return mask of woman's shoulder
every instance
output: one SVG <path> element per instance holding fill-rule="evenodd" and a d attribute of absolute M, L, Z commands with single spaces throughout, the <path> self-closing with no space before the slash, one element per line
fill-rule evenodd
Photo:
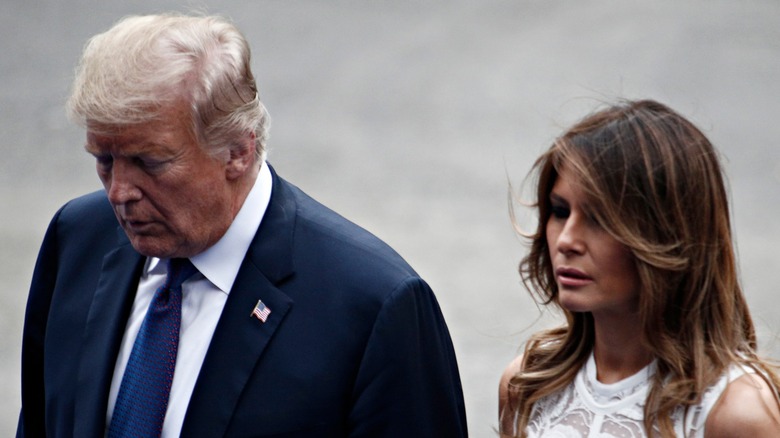
<path fill-rule="evenodd" d="M 760 374 L 748 373 L 729 383 L 710 412 L 705 427 L 705 438 L 712 438 L 742 436 L 749 436 L 753 438 L 780 436 L 780 410 L 775 390 Z"/>
<path fill-rule="evenodd" d="M 560 327 L 552 329 L 538 332 L 529 339 L 525 345 L 523 352 L 513 359 L 505 369 L 501 377 L 499 385 L 499 402 L 502 403 L 508 399 L 509 393 L 509 386 L 513 377 L 520 373 L 524 369 L 526 357 L 536 360 L 543 356 L 547 356 L 561 345 L 562 339 L 566 334 L 565 328 Z"/>

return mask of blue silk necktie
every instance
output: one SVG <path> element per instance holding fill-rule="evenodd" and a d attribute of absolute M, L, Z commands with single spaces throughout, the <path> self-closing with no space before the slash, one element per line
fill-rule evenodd
<path fill-rule="evenodd" d="M 148 309 L 130 354 L 117 397 L 108 434 L 108 438 L 137 437 L 160 437 L 165 416 L 176 362 L 181 318 L 182 283 L 197 271 L 188 259 L 170 259 L 168 263 L 168 274 L 164 285 L 157 289 Z"/>

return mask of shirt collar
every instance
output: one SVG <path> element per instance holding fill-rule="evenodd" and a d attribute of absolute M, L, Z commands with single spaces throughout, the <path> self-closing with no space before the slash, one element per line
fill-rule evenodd
<path fill-rule="evenodd" d="M 219 241 L 201 253 L 189 258 L 201 274 L 225 294 L 229 293 L 235 280 L 246 253 L 261 223 L 262 219 L 269 204 L 272 190 L 272 176 L 267 164 L 263 160 L 258 176 L 255 181 L 241 208 L 228 229 Z M 163 265 L 157 257 L 147 259 L 146 273 L 153 273 Z"/>

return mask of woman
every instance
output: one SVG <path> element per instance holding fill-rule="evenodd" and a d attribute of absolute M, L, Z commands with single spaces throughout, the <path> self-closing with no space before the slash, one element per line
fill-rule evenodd
<path fill-rule="evenodd" d="M 780 408 L 777 392 L 780 382 L 772 366 L 757 356 L 755 331 L 738 279 L 731 235 L 727 198 L 717 153 L 704 135 L 691 122 L 654 100 L 621 103 L 588 116 L 558 139 L 536 162 L 539 226 L 531 238 L 531 250 L 519 267 L 524 282 L 542 302 L 559 308 L 566 317 L 565 326 L 533 334 L 522 355 L 506 369 L 499 390 L 501 436 L 529 437 L 643 436 L 684 437 L 780 437 Z"/>

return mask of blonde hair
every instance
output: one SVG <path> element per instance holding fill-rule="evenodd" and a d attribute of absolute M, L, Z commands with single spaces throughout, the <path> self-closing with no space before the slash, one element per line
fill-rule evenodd
<path fill-rule="evenodd" d="M 540 302 L 561 308 L 567 325 L 533 335 L 526 345 L 521 371 L 509 383 L 510 400 L 501 415 L 501 434 L 523 437 L 534 402 L 568 385 L 588 358 L 594 343 L 593 317 L 588 313 L 572 313 L 558 306 L 558 289 L 553 272 L 545 230 L 550 211 L 549 194 L 564 163 L 585 192 L 595 219 L 608 233 L 631 250 L 640 276 L 639 315 L 644 334 L 641 340 L 657 360 L 657 369 L 645 406 L 645 429 L 657 428 L 663 436 L 674 436 L 670 414 L 677 406 L 690 407 L 731 363 L 752 366 L 776 388 L 780 385 L 772 366 L 758 357 L 754 326 L 739 283 L 732 240 L 727 195 L 717 152 L 702 132 L 686 119 L 657 101 L 627 101 L 591 114 L 566 132 L 536 161 L 538 226 L 532 237 L 530 252 L 519 264 L 522 280 Z"/>
<path fill-rule="evenodd" d="M 106 32 L 94 36 L 86 45 L 78 67 L 67 107 L 70 117 L 83 126 L 94 125 L 113 127 L 143 123 L 159 117 L 162 108 L 183 101 L 190 106 L 193 134 L 203 147 L 216 155 L 231 148 L 249 133 L 255 133 L 255 146 L 258 157 L 264 157 L 270 121 L 267 111 L 260 101 L 250 64 L 250 51 L 247 41 L 235 26 L 219 16 L 200 17 L 165 14 L 163 15 L 133 16 L 122 19 Z"/>

